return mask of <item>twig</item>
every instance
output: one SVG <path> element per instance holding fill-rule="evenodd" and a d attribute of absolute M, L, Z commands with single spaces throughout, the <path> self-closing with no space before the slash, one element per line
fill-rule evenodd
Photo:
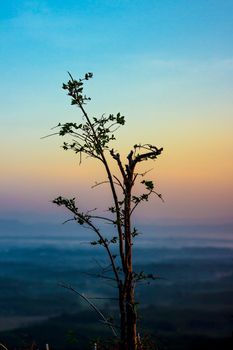
<path fill-rule="evenodd" d="M 107 181 L 103 181 L 98 183 L 97 182 L 92 186 L 91 187 L 92 189 L 98 186 L 105 184 L 109 184 L 111 182 Z M 119 186 L 122 187 L 119 183 L 115 182 L 113 182 L 114 184 Z M 114 176 L 113 176 L 114 178 L 116 177 Z"/>
<path fill-rule="evenodd" d="M 80 296 L 82 298 L 88 303 L 90 307 L 94 309 L 95 311 L 104 321 L 110 328 L 112 331 L 115 337 L 119 337 L 118 336 L 112 324 L 109 323 L 109 322 L 100 310 L 88 299 L 85 295 L 80 293 L 70 285 L 63 283 L 59 283 L 60 286 L 64 288 L 68 289 L 72 291 L 76 294 Z"/>
<path fill-rule="evenodd" d="M 113 300 L 118 301 L 119 299 L 118 298 L 108 297 L 88 297 L 89 300 Z"/>
<path fill-rule="evenodd" d="M 116 278 L 108 276 L 105 276 L 101 274 L 98 274 L 86 272 L 81 272 L 84 274 L 88 276 L 92 276 L 93 277 L 106 279 L 114 281 L 116 281 Z"/>
<path fill-rule="evenodd" d="M 1 343 L 0 342 L 0 347 L 1 347 L 6 350 L 8 350 L 8 348 Z"/>

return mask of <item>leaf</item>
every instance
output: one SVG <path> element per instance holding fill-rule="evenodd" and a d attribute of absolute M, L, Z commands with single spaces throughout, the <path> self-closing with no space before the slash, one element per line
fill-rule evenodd
<path fill-rule="evenodd" d="M 152 191 L 154 189 L 154 185 L 153 181 L 150 181 L 145 180 L 141 181 L 142 184 L 146 184 L 145 185 L 147 189 Z"/>

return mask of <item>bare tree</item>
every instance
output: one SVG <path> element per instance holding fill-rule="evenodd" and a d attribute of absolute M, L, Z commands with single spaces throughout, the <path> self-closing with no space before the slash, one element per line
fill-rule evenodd
<path fill-rule="evenodd" d="M 135 350 L 140 348 L 137 332 L 137 304 L 135 300 L 135 284 L 142 279 L 155 279 L 156 276 L 142 272 L 136 273 L 133 268 L 133 238 L 138 235 L 138 231 L 132 224 L 132 219 L 135 209 L 144 201 L 148 201 L 150 196 L 155 193 L 162 200 L 162 195 L 155 191 L 154 181 L 142 179 L 147 173 L 140 174 L 137 169 L 139 164 L 149 160 L 155 160 L 161 153 L 163 149 L 150 144 L 135 144 L 127 155 L 126 164 L 122 161 L 120 154 L 110 147 L 110 142 L 115 139 L 114 132 L 121 126 L 125 124 L 125 118 L 119 113 L 115 115 L 111 114 L 107 116 L 103 115 L 99 118 L 89 116 L 84 105 L 91 99 L 83 93 L 83 82 L 93 77 L 93 73 L 86 73 L 83 79 L 75 80 L 69 72 L 70 79 L 63 87 L 71 98 L 71 103 L 81 110 L 84 122 L 78 123 L 72 122 L 58 125 L 59 130 L 56 134 L 62 136 L 68 135 L 72 138 L 63 143 L 64 150 L 73 150 L 82 160 L 82 155 L 86 155 L 97 160 L 106 172 L 106 181 L 98 184 L 108 183 L 111 191 L 113 203 L 108 209 L 109 214 L 104 216 L 94 215 L 92 211 L 82 212 L 78 207 L 75 198 L 68 199 L 60 196 L 52 201 L 56 204 L 67 208 L 72 214 L 72 220 L 93 230 L 96 235 L 97 239 L 90 244 L 99 245 L 104 248 L 108 258 L 112 273 L 110 277 L 116 284 L 118 292 L 118 300 L 120 319 L 120 330 L 119 345 L 121 350 Z M 110 237 L 100 229 L 97 220 L 103 220 L 112 224 L 116 233 Z M 138 179 L 144 187 L 143 194 L 137 195 L 132 192 Z M 116 162 L 118 171 L 116 175 L 111 168 L 111 158 Z M 117 244 L 118 254 L 113 253 L 112 245 Z"/>

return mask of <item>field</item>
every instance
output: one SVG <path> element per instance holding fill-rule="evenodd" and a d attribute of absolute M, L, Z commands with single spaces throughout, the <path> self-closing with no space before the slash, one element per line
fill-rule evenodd
<path fill-rule="evenodd" d="M 10 222 L 2 222 L 0 240 L 1 245 L 0 260 L 0 341 L 11 346 L 23 346 L 35 340 L 40 346 L 47 343 L 53 344 L 53 348 L 64 348 L 86 349 L 97 338 L 112 338 L 112 334 L 90 307 L 79 297 L 67 289 L 60 287 L 59 282 L 70 284 L 90 298 L 102 298 L 91 300 L 107 315 L 112 315 L 117 321 L 116 290 L 111 282 L 94 277 L 99 271 L 99 265 L 103 266 L 106 263 L 101 249 L 89 246 L 89 233 L 76 231 L 79 227 L 67 226 L 44 225 L 33 226 Z M 233 317 L 233 248 L 230 243 L 231 226 L 224 227 L 170 227 L 144 228 L 145 234 L 138 238 L 138 243 L 134 253 L 136 270 L 154 273 L 160 277 L 149 285 L 139 284 L 137 290 L 137 298 L 139 302 L 140 330 L 141 335 L 149 335 L 154 339 L 158 349 L 230 349 L 232 345 Z M 109 297 L 113 299 L 101 299 Z"/>

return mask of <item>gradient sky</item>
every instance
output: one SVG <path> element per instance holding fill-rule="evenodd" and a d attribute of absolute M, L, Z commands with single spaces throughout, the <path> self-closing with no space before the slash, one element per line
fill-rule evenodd
<path fill-rule="evenodd" d="M 87 83 L 86 92 L 93 98 L 87 108 L 91 115 L 122 112 L 127 118 L 127 124 L 118 134 L 118 143 L 114 146 L 124 153 L 136 142 L 149 143 L 164 147 L 164 152 L 156 162 L 148 165 L 149 169 L 154 166 L 154 170 L 147 176 L 155 180 L 159 192 L 163 193 L 165 204 L 155 198 L 137 214 L 141 222 L 160 223 L 196 223 L 219 224 L 232 222 L 233 202 L 233 120 L 232 116 L 233 104 L 233 0 L 94 0 L 44 0 L 39 1 L 7 0 L 0 3 L 0 67 L 1 125 L 0 218 L 34 222 L 63 220 L 64 214 L 48 201 L 59 195 L 78 196 L 82 202 L 81 208 L 93 208 L 101 200 L 103 210 L 108 201 L 107 189 L 86 190 L 97 181 L 103 180 L 104 176 L 95 161 L 86 160 L 79 168 L 78 161 L 73 154 L 64 152 L 59 146 L 63 141 L 57 138 L 39 139 L 50 132 L 50 128 L 60 122 L 80 120 L 80 112 L 72 107 L 61 86 L 67 79 L 67 71 L 78 77 L 88 71 L 94 72 L 94 79 Z"/>

